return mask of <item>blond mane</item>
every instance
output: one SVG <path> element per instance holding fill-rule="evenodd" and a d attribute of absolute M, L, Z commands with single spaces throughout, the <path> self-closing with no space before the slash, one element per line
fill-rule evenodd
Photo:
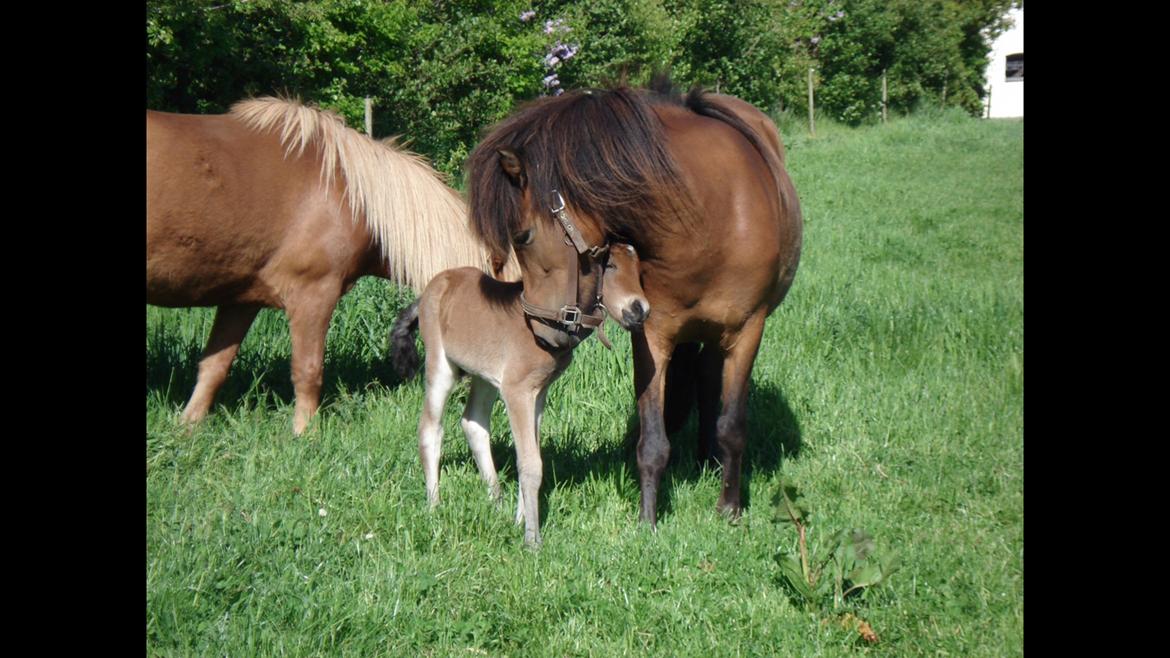
<path fill-rule="evenodd" d="M 232 106 L 230 113 L 250 128 L 259 132 L 279 131 L 286 157 L 300 157 L 310 143 L 319 147 L 321 158 L 321 176 L 327 190 L 339 173 L 355 221 L 362 217 L 388 264 L 390 279 L 421 291 L 433 276 L 446 269 L 471 265 L 491 274 L 490 252 L 470 231 L 466 204 L 457 192 L 447 185 L 423 157 L 400 148 L 390 139 L 379 142 L 346 126 L 342 118 L 333 113 L 306 106 L 295 100 L 264 97 L 241 101 Z M 519 269 L 512 254 L 502 276 L 511 280 L 519 280 Z"/>

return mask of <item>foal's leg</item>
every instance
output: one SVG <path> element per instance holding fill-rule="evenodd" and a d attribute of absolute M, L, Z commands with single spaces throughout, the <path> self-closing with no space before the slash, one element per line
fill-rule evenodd
<path fill-rule="evenodd" d="M 536 400 L 541 394 L 521 386 L 520 390 L 501 390 L 507 408 L 517 455 L 519 477 L 518 510 L 518 517 L 522 516 L 525 524 L 525 544 L 531 547 L 538 547 L 541 542 L 539 527 L 539 490 L 541 485 L 543 468 L 536 431 Z"/>
<path fill-rule="evenodd" d="M 663 414 L 665 386 L 665 372 L 669 366 L 672 348 L 666 340 L 648 330 L 632 335 L 635 366 L 635 393 L 637 397 L 641 433 L 637 446 L 637 461 L 639 470 L 641 490 L 640 521 L 648 523 L 655 529 L 658 484 L 669 460 L 670 446 L 665 430 Z"/>
<path fill-rule="evenodd" d="M 296 400 L 293 424 L 293 433 L 299 435 L 303 433 L 318 408 L 322 386 L 326 336 L 333 311 L 341 294 L 340 284 L 323 283 L 319 285 L 302 288 L 296 296 L 286 302 L 285 308 L 289 323 L 292 342 L 292 378 Z"/>
<path fill-rule="evenodd" d="M 746 442 L 747 398 L 751 372 L 763 332 L 766 312 L 761 311 L 748 320 L 725 353 L 722 375 L 722 408 L 716 424 L 718 444 L 721 453 L 723 480 L 717 507 L 719 511 L 738 517 L 742 509 L 740 485 L 742 458 Z"/>
<path fill-rule="evenodd" d="M 535 411 L 535 415 L 537 447 L 539 450 L 539 440 L 541 429 L 541 424 L 548 388 L 548 386 L 538 394 L 536 400 Z M 518 488 L 517 502 L 517 506 L 515 518 L 515 523 L 520 524 L 524 518 L 525 501 L 522 488 Z"/>
<path fill-rule="evenodd" d="M 492 407 L 497 396 L 495 386 L 478 377 L 472 377 L 469 396 L 461 422 L 463 430 L 483 480 L 487 484 L 490 498 L 497 502 L 501 496 L 496 471 L 490 449 L 490 419 Z"/>
<path fill-rule="evenodd" d="M 419 446 L 421 463 L 423 467 L 428 503 L 432 508 L 439 504 L 439 465 L 443 433 L 441 422 L 444 408 L 449 395 L 458 378 L 458 373 L 446 358 L 440 345 L 433 349 L 429 345 L 426 356 L 426 389 L 423 409 L 419 423 Z"/>
<path fill-rule="evenodd" d="M 259 310 L 258 306 L 231 306 L 218 307 L 208 342 L 199 365 L 199 371 L 196 386 L 180 418 L 186 423 L 195 423 L 204 418 L 210 409 L 216 393 L 225 380 L 242 341 L 245 337 Z"/>

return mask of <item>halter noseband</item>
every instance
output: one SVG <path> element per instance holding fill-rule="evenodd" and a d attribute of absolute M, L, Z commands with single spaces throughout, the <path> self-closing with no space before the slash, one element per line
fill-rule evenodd
<path fill-rule="evenodd" d="M 602 302 L 603 271 L 598 271 L 595 293 L 596 313 L 590 314 L 586 313 L 575 303 L 567 303 L 557 310 L 553 310 L 537 306 L 528 302 L 522 290 L 520 297 L 520 302 L 525 314 L 551 325 L 559 325 L 562 330 L 571 335 L 575 334 L 583 327 L 590 329 L 598 328 L 598 338 L 607 348 L 612 349 L 612 345 L 604 333 L 603 326 L 607 310 Z M 591 259 L 591 267 L 601 268 L 600 258 L 608 252 L 608 242 L 594 246 L 587 245 L 580 231 L 571 220 L 565 209 L 565 202 L 559 191 L 553 189 L 552 193 L 555 199 L 554 204 L 549 208 L 566 234 L 566 244 L 574 248 L 578 257 L 586 255 Z M 573 275 L 567 298 L 576 303 L 579 294 L 579 263 L 572 263 Z"/>

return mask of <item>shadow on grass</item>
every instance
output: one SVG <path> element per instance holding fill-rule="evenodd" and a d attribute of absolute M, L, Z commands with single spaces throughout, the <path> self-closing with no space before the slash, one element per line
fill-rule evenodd
<path fill-rule="evenodd" d="M 211 413 L 219 406 L 234 411 L 247 400 L 273 400 L 291 406 L 295 401 L 290 357 L 260 354 L 244 345 L 231 368 L 227 378 L 215 397 Z M 403 383 L 394 370 L 388 354 L 381 358 L 364 355 L 355 349 L 333 349 L 328 345 L 324 367 L 321 406 L 326 407 L 332 398 L 342 391 L 359 391 L 371 384 L 380 384 L 391 389 Z M 167 404 L 185 406 L 195 386 L 202 349 L 192 346 L 184 351 L 162 348 L 146 350 L 146 393 L 158 393 Z"/>
<path fill-rule="evenodd" d="M 601 450 L 574 449 L 587 442 L 576 437 L 584 431 L 574 430 L 554 441 L 542 436 L 541 451 L 545 475 L 541 491 L 541 524 L 548 518 L 547 495 L 557 486 L 578 486 L 590 479 L 614 483 L 619 494 L 636 502 L 640 500 L 640 484 L 635 451 L 640 432 L 638 413 L 631 398 L 626 432 L 622 442 L 607 442 Z M 802 445 L 800 424 L 783 394 L 772 384 L 753 385 L 749 390 L 748 411 L 748 439 L 741 478 L 743 507 L 750 508 L 750 484 L 753 475 L 769 476 L 780 468 L 784 459 L 798 456 Z M 675 481 L 696 481 L 707 468 L 719 469 L 719 465 L 700 464 L 697 459 L 698 439 L 697 411 L 693 410 L 681 429 L 670 436 L 671 448 L 670 461 L 659 484 L 658 499 L 658 519 L 672 513 L 672 490 Z M 516 471 L 514 450 L 509 442 L 492 442 L 493 457 L 498 467 Z M 710 506 L 714 508 L 718 492 L 714 492 Z"/>

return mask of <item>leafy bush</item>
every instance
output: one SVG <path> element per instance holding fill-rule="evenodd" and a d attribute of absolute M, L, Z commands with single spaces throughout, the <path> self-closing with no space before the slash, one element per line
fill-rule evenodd
<path fill-rule="evenodd" d="M 355 128 L 364 124 L 364 97 L 375 100 L 374 134 L 405 134 L 413 149 L 431 158 L 442 171 L 456 175 L 484 128 L 506 116 L 519 102 L 562 89 L 603 85 L 624 75 L 631 84 L 644 84 L 657 70 L 671 70 L 678 86 L 697 84 L 742 97 L 768 112 L 806 112 L 808 68 L 816 68 L 818 112 L 851 124 L 875 119 L 880 107 L 880 73 L 888 71 L 891 109 L 909 111 L 921 106 L 955 106 L 977 115 L 981 110 L 983 76 L 990 40 L 1004 28 L 1003 17 L 1013 0 L 593 0 L 586 2 L 563 0 L 397 0 L 383 3 L 369 0 L 155 0 L 147 3 L 147 106 L 153 109 L 202 113 L 222 112 L 244 96 L 284 93 L 338 112 Z"/>

